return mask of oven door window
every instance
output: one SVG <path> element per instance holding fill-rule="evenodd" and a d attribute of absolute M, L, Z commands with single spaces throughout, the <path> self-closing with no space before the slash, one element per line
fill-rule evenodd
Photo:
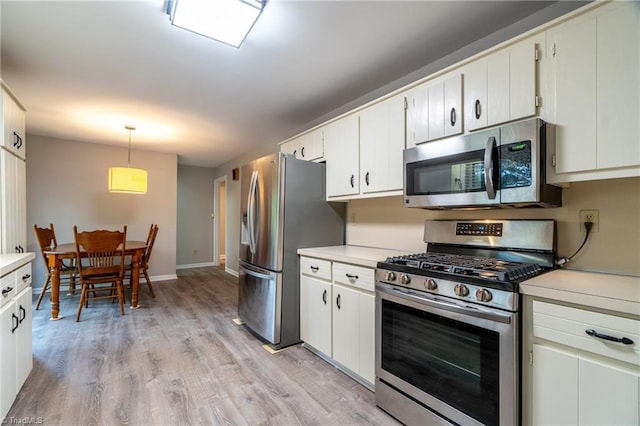
<path fill-rule="evenodd" d="M 499 333 L 382 299 L 381 336 L 381 368 L 486 425 L 499 424 L 499 349 L 500 340 Z"/>
<path fill-rule="evenodd" d="M 486 191 L 484 171 L 484 149 L 431 159 L 406 164 L 407 195 L 432 195 L 477 192 L 482 192 Z"/>

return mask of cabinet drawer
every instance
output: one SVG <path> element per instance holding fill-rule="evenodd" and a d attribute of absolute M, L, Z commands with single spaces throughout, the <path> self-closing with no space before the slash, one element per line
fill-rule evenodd
<path fill-rule="evenodd" d="M 533 336 L 636 365 L 640 365 L 640 321 L 587 310 L 574 308 L 537 301 L 533 301 Z M 595 332 L 600 335 L 630 339 L 633 343 L 627 344 L 615 342 L 590 335 L 587 330 Z"/>
<path fill-rule="evenodd" d="M 31 263 L 27 263 L 27 264 L 23 266 L 16 270 L 15 275 L 16 284 L 17 288 L 16 289 L 16 294 L 22 291 L 25 287 L 31 286 L 32 278 Z"/>
<path fill-rule="evenodd" d="M 320 259 L 306 257 L 300 256 L 300 271 L 302 274 L 312 276 L 321 279 L 329 281 L 331 280 L 331 261 Z"/>
<path fill-rule="evenodd" d="M 333 263 L 333 272 L 334 282 L 340 284 L 357 288 L 371 292 L 374 292 L 375 288 L 374 279 L 374 269 L 347 264 L 339 263 Z"/>
<path fill-rule="evenodd" d="M 15 276 L 13 272 L 0 278 L 0 288 L 2 292 L 0 295 L 0 306 L 2 306 L 9 301 L 17 294 L 15 287 Z"/>

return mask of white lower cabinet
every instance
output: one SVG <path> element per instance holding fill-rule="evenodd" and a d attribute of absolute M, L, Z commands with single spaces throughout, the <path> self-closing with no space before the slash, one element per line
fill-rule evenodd
<path fill-rule="evenodd" d="M 31 263 L 29 263 L 4 276 L 0 280 L 0 285 L 2 289 L 2 297 L 0 303 L 0 419 L 4 419 L 31 370 L 33 365 L 32 348 L 32 311 Z"/>
<path fill-rule="evenodd" d="M 300 321 L 301 339 L 310 347 L 323 354 L 337 365 L 372 388 L 375 377 L 375 336 L 374 326 L 375 320 L 374 269 L 338 262 L 301 256 L 300 261 Z"/>
<path fill-rule="evenodd" d="M 533 343 L 531 347 L 531 381 L 530 385 L 531 405 L 531 425 L 640 425 L 640 341 L 640 321 L 583 309 L 539 301 L 533 301 Z M 612 341 L 606 338 L 624 338 L 630 339 L 625 343 Z"/>

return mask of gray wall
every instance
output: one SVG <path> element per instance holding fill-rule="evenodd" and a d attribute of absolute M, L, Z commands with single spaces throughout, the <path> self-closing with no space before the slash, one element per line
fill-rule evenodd
<path fill-rule="evenodd" d="M 213 169 L 200 167 L 186 166 L 178 166 L 177 184 L 178 188 L 177 223 L 177 251 L 176 264 L 180 267 L 213 265 L 213 220 L 211 216 L 213 212 Z"/>
<path fill-rule="evenodd" d="M 91 143 L 82 143 L 27 134 L 27 200 L 28 250 L 39 253 L 32 228 L 33 224 L 44 226 L 53 222 L 59 243 L 73 242 L 73 226 L 77 224 L 80 229 L 121 229 L 124 224 L 128 225 L 127 238 L 133 240 L 145 240 L 151 223 L 159 224 L 159 229 L 150 265 L 150 275 L 157 280 L 175 278 L 176 251 L 177 155 L 132 150 L 131 161 L 132 166 L 148 170 L 148 193 L 144 195 L 112 194 L 107 191 L 107 176 L 109 167 L 126 165 L 127 149 Z M 46 273 L 39 254 L 34 264 L 34 289 L 40 287 Z"/>

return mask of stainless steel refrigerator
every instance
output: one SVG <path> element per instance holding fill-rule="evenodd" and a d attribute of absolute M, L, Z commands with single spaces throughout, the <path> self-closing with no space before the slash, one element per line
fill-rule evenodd
<path fill-rule="evenodd" d="M 299 271 L 297 249 L 302 248 L 344 244 L 344 216 L 345 206 L 341 203 L 329 203 L 325 201 L 325 164 L 295 159 L 292 155 L 277 153 L 253 161 L 241 168 L 241 222 L 238 311 L 240 318 L 251 331 L 277 349 L 299 342 Z"/>

